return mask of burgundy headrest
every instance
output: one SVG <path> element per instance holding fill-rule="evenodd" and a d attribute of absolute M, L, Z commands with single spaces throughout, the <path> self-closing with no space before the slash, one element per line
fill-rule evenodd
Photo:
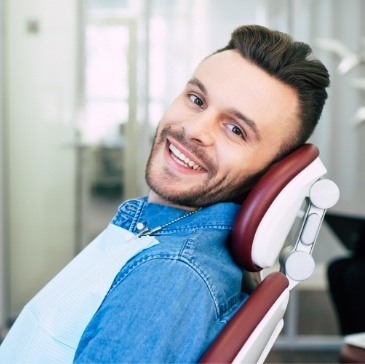
<path fill-rule="evenodd" d="M 272 166 L 259 180 L 247 196 L 242 205 L 236 219 L 232 232 L 230 243 L 230 249 L 234 259 L 243 269 L 254 272 L 262 269 L 256 266 L 252 260 L 251 253 L 255 235 L 258 227 L 267 210 L 278 195 L 288 183 L 319 156 L 319 151 L 317 147 L 311 144 L 305 144 Z"/>

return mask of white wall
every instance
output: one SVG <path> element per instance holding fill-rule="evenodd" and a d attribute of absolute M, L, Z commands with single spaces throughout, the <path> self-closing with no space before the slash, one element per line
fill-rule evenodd
<path fill-rule="evenodd" d="M 319 143 L 327 137 L 326 146 L 323 150 L 326 154 L 327 160 L 331 175 L 339 185 L 341 190 L 341 198 L 336 209 L 343 212 L 365 216 L 364 174 L 365 166 L 363 157 L 365 153 L 364 139 L 365 135 L 365 123 L 355 127 L 353 121 L 354 115 L 359 107 L 365 105 L 364 98 L 364 91 L 357 90 L 351 86 L 353 79 L 365 76 L 364 64 L 353 69 L 344 75 L 339 75 L 337 68 L 341 58 L 330 52 L 329 57 L 332 82 L 329 105 L 326 122 L 327 126 L 326 130 L 320 130 L 318 137 Z M 351 50 L 357 52 L 365 49 L 363 41 L 365 34 L 364 20 L 365 2 L 360 0 L 352 0 L 344 2 L 336 0 L 333 3 L 327 0 L 325 9 L 330 19 L 326 32 L 322 36 L 338 39 Z M 317 23 L 324 21 L 317 16 Z M 320 50 L 321 54 L 327 53 Z"/>
<path fill-rule="evenodd" d="M 6 111 L 5 115 L 7 147 L 6 153 L 7 219 L 8 270 L 7 277 L 10 281 L 8 294 L 12 316 L 58 271 L 71 259 L 74 253 L 75 207 L 75 150 L 73 146 L 75 133 L 74 126 L 76 112 L 77 88 L 77 43 L 78 39 L 77 16 L 77 2 L 73 0 L 7 0 L 5 4 L 5 57 L 6 77 L 5 81 L 6 99 L 5 103 Z"/>
<path fill-rule="evenodd" d="M 364 189 L 365 175 L 365 166 L 363 157 L 365 153 L 365 127 L 364 123 L 358 126 L 354 126 L 353 119 L 358 108 L 365 104 L 364 99 L 364 92 L 357 90 L 351 86 L 352 80 L 359 77 L 365 78 L 364 65 L 358 66 L 344 75 L 340 75 L 337 68 L 341 60 L 335 53 L 316 47 L 316 53 L 327 63 L 331 76 L 331 84 L 328 103 L 314 139 L 320 147 L 322 157 L 329 171 L 328 176 L 338 184 L 341 193 L 339 202 L 331 211 L 352 215 L 365 216 L 365 193 Z M 340 41 L 351 50 L 356 52 L 365 47 L 361 44 L 365 31 L 363 16 L 365 12 L 365 2 L 361 0 L 349 0 L 345 2 L 338 0 L 322 0 L 311 4 L 312 22 L 312 38 L 336 39 Z M 325 225 L 319 238 L 323 246 L 319 252 L 322 258 L 329 260 L 340 255 L 349 255 L 348 251 L 339 252 L 336 248 L 342 245 Z"/>

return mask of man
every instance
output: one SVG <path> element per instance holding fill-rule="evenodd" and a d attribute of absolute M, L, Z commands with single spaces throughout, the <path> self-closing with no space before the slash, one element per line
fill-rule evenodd
<path fill-rule="evenodd" d="M 121 205 L 111 224 L 141 235 L 152 235 L 158 240 L 157 244 L 133 256 L 119 271 L 100 305 L 82 334 L 74 358 L 76 363 L 93 362 L 196 362 L 248 296 L 241 289 L 242 273 L 232 260 L 225 246 L 242 197 L 256 180 L 271 164 L 298 147 L 308 139 L 317 123 L 327 96 L 325 89 L 330 83 L 326 68 L 312 57 L 310 46 L 294 41 L 287 35 L 258 26 L 244 26 L 235 30 L 228 45 L 202 61 L 181 93 L 166 111 L 158 127 L 146 171 L 146 180 L 150 188 L 148 197 L 128 201 Z"/>

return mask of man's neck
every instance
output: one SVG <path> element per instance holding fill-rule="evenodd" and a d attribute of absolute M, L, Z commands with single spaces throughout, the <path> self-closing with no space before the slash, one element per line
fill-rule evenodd
<path fill-rule="evenodd" d="M 148 202 L 154 203 L 157 204 L 165 205 L 177 208 L 188 211 L 194 211 L 198 209 L 196 208 L 194 208 L 175 204 L 169 201 L 164 199 L 153 191 L 151 189 L 149 192 L 148 198 Z"/>

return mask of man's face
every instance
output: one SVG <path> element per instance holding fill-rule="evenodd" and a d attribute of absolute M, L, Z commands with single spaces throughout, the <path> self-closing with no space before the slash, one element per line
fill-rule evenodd
<path fill-rule="evenodd" d="M 231 201 L 243 193 L 245 183 L 269 165 L 279 152 L 284 144 L 294 138 L 299 127 L 297 94 L 293 89 L 275 79 L 259 68 L 246 60 L 234 50 L 216 54 L 204 60 L 198 67 L 183 91 L 165 112 L 158 127 L 146 171 L 146 180 L 151 190 L 149 200 L 153 202 L 176 205 L 183 208 L 194 208 L 222 201 Z"/>

